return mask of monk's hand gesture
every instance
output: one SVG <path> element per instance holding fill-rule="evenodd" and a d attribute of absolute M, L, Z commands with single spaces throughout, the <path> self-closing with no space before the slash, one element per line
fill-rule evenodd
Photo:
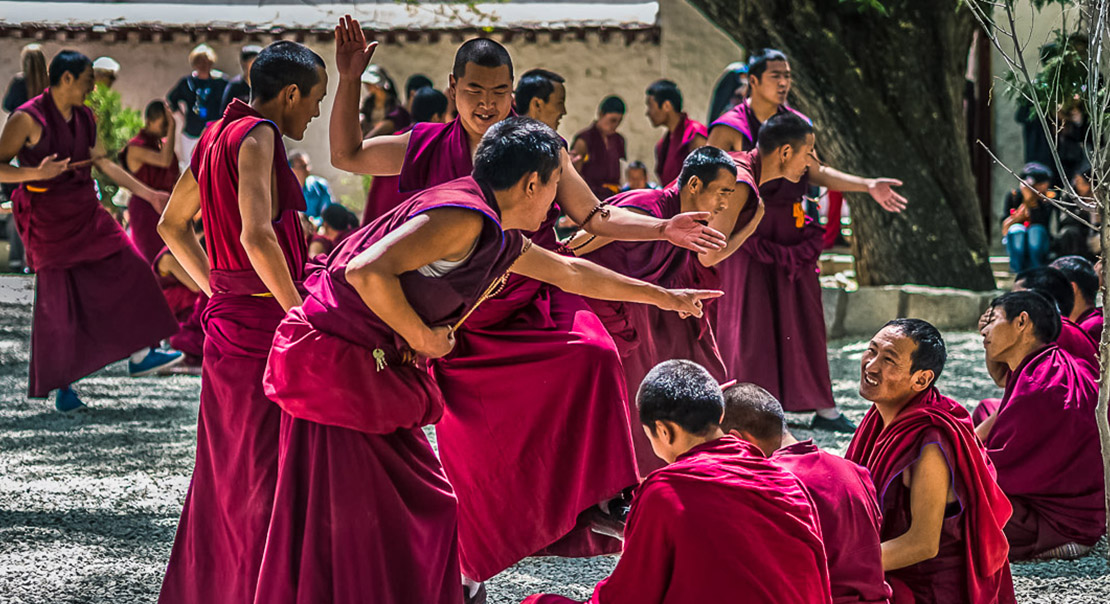
<path fill-rule="evenodd" d="M 703 305 L 702 300 L 716 298 L 722 296 L 724 292 L 717 290 L 675 289 L 667 290 L 668 298 L 659 307 L 664 310 L 669 310 L 678 312 L 681 318 L 696 317 L 701 317 L 703 313 Z"/>
<path fill-rule="evenodd" d="M 413 346 L 414 352 L 424 358 L 431 359 L 440 358 L 447 355 L 452 351 L 455 344 L 454 330 L 450 326 L 431 327 L 421 342 Z"/>
<path fill-rule="evenodd" d="M 358 22 L 349 15 L 345 15 L 335 29 L 336 51 L 336 64 L 341 78 L 358 80 L 369 64 L 377 46 L 377 42 L 366 43 L 365 35 Z"/>
<path fill-rule="evenodd" d="M 56 159 L 58 154 L 51 154 L 43 159 L 35 169 L 38 175 L 37 180 L 49 180 L 58 176 L 68 169 L 69 165 L 69 158 L 61 159 Z"/>
<path fill-rule="evenodd" d="M 170 193 L 164 191 L 152 190 L 147 200 L 156 211 L 160 214 L 164 211 L 168 203 L 170 197 Z"/>
<path fill-rule="evenodd" d="M 902 181 L 896 179 L 884 178 L 874 178 L 867 181 L 869 195 L 885 210 L 889 212 L 896 213 L 903 211 L 907 205 L 907 200 L 902 196 L 893 190 L 893 187 L 902 186 Z"/>
<path fill-rule="evenodd" d="M 685 248 L 699 253 L 703 253 L 724 248 L 727 243 L 727 238 L 721 233 L 705 224 L 712 216 L 707 212 L 691 212 L 679 214 L 664 222 L 663 233 L 664 239 L 679 247 Z"/>

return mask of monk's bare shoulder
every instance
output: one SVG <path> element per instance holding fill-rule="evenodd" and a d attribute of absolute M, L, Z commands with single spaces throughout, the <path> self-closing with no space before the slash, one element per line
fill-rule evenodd
<path fill-rule="evenodd" d="M 468 244 L 480 235 L 484 224 L 484 218 L 479 212 L 457 207 L 440 207 L 425 212 L 431 224 L 439 231 L 450 237 L 465 240 Z"/>
<path fill-rule="evenodd" d="M 3 140 L 0 144 L 5 154 L 14 148 L 13 156 L 22 147 L 33 147 L 37 145 L 42 135 L 42 127 L 30 114 L 18 110 L 10 115 L 3 128 Z"/>

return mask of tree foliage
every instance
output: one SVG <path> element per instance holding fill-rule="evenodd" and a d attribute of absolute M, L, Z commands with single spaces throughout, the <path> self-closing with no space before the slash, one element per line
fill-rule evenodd
<path fill-rule="evenodd" d="M 143 126 L 142 114 L 138 111 L 123 105 L 121 94 L 106 86 L 98 84 L 86 99 L 86 105 L 91 108 L 96 119 L 98 140 L 102 143 L 108 157 L 114 160 L 132 137 L 136 135 Z M 98 187 L 102 203 L 112 209 L 112 200 L 120 187 L 94 167 L 93 175 Z"/>

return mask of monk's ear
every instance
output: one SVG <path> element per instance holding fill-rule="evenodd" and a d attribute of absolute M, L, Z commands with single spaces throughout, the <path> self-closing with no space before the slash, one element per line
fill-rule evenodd
<path fill-rule="evenodd" d="M 295 84 L 289 84 L 282 92 L 282 97 L 288 106 L 292 107 L 296 105 L 302 96 L 299 86 Z"/>
<path fill-rule="evenodd" d="M 935 373 L 931 370 L 919 370 L 913 377 L 911 384 L 911 388 L 916 392 L 921 392 L 929 388 L 935 378 Z"/>
<path fill-rule="evenodd" d="M 745 438 L 743 434 L 737 430 L 736 429 L 732 429 L 728 431 L 728 434 L 739 439 L 744 440 L 745 440 Z"/>

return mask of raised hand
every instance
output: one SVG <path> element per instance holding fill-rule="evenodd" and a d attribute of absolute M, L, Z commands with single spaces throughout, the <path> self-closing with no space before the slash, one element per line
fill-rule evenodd
<path fill-rule="evenodd" d="M 349 15 L 345 15 L 335 29 L 336 51 L 336 64 L 341 78 L 351 78 L 358 80 L 369 64 L 377 45 L 377 41 L 367 44 L 365 36 L 358 22 Z"/>
<path fill-rule="evenodd" d="M 683 319 L 691 316 L 701 317 L 703 313 L 703 307 L 702 300 L 716 298 L 722 296 L 724 292 L 717 290 L 673 289 L 668 291 L 669 296 L 667 301 L 660 308 L 677 312 Z"/>
<path fill-rule="evenodd" d="M 690 212 L 677 215 L 667 221 L 664 227 L 663 234 L 666 240 L 679 247 L 685 248 L 700 253 L 704 253 L 723 248 L 727 243 L 727 238 L 720 232 L 703 224 L 712 216 L 707 212 Z"/>
<path fill-rule="evenodd" d="M 448 326 L 430 328 L 429 333 L 421 343 L 417 346 L 413 346 L 414 351 L 422 357 L 429 359 L 440 358 L 450 353 L 455 344 L 455 336 L 452 328 Z"/>
<path fill-rule="evenodd" d="M 884 178 L 871 179 L 868 183 L 868 192 L 877 203 L 885 210 L 889 212 L 895 213 L 903 211 L 907 205 L 907 200 L 902 196 L 893 190 L 893 187 L 902 186 L 902 181 L 896 179 Z"/>
<path fill-rule="evenodd" d="M 69 166 L 69 158 L 58 160 L 56 152 L 44 158 L 36 168 L 38 175 L 38 180 L 49 180 L 54 178 L 63 173 Z"/>

